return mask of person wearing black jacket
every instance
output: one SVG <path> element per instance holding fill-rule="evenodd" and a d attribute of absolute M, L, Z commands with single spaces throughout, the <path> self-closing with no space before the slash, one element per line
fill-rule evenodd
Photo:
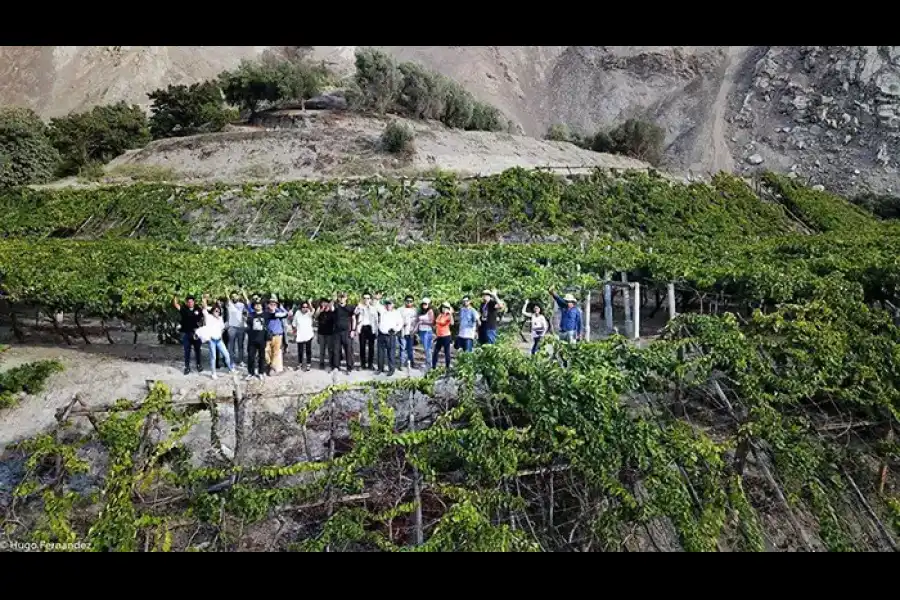
<path fill-rule="evenodd" d="M 355 306 L 347 305 L 347 293 L 341 293 L 333 308 L 334 315 L 333 346 L 331 361 L 332 369 L 339 369 L 342 350 L 346 361 L 348 374 L 353 370 L 353 360 L 351 339 L 356 336 L 356 327 Z"/>
<path fill-rule="evenodd" d="M 267 324 L 268 318 L 260 301 L 255 301 L 252 307 L 253 312 L 248 315 L 247 329 L 248 345 L 248 378 L 255 377 L 261 379 L 266 372 L 265 349 L 267 341 Z"/>
<path fill-rule="evenodd" d="M 327 300 L 321 300 L 316 314 L 317 334 L 317 339 L 319 347 L 319 365 L 321 370 L 325 370 L 326 361 L 326 352 L 328 356 L 329 366 L 332 362 L 333 350 L 334 316 L 331 305 Z"/>
<path fill-rule="evenodd" d="M 180 304 L 177 296 L 173 296 L 173 305 L 180 315 L 180 321 L 181 339 L 184 352 L 184 374 L 188 375 L 190 371 L 190 356 L 192 347 L 196 358 L 197 372 L 202 372 L 201 355 L 201 342 L 194 332 L 202 326 L 204 319 L 202 309 L 196 304 L 194 295 L 189 295 L 185 301 L 185 305 Z"/>

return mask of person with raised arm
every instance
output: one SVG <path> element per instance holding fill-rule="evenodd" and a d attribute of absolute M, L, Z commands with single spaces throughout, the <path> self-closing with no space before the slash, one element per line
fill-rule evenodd
<path fill-rule="evenodd" d="M 525 302 L 522 309 L 523 316 L 530 318 L 531 329 L 531 333 L 533 344 L 531 351 L 531 356 L 536 354 L 541 340 L 548 332 L 550 328 L 547 318 L 543 315 L 541 306 L 537 303 L 533 303 L 531 312 L 528 311 L 529 302 Z"/>
<path fill-rule="evenodd" d="M 223 317 L 223 310 L 221 304 L 217 302 L 210 307 L 208 295 L 204 295 L 202 302 L 204 314 L 204 325 L 196 331 L 197 337 L 203 342 L 209 344 L 209 355 L 211 374 L 211 379 L 217 379 L 217 354 L 221 354 L 224 364 L 232 374 L 236 370 L 222 338 L 226 326 Z"/>
<path fill-rule="evenodd" d="M 345 292 L 338 295 L 337 302 L 333 305 L 334 319 L 333 347 L 331 365 L 333 369 L 339 369 L 342 352 L 346 363 L 346 371 L 349 375 L 353 368 L 352 339 L 356 337 L 356 330 L 357 326 L 354 306 L 348 304 L 348 297 Z"/>
<path fill-rule="evenodd" d="M 252 303 L 248 303 L 248 324 L 247 331 L 248 347 L 247 351 L 248 379 L 253 378 L 262 379 L 266 375 L 265 352 L 267 330 L 266 325 L 267 321 L 262 302 L 258 300 Z"/>
<path fill-rule="evenodd" d="M 460 309 L 459 324 L 459 331 L 457 337 L 458 344 L 461 350 L 465 352 L 472 352 L 474 347 L 474 343 L 477 333 L 480 317 L 479 312 L 472 306 L 470 297 L 466 296 L 462 300 L 463 307 Z"/>
<path fill-rule="evenodd" d="M 506 309 L 505 305 L 500 299 L 496 290 L 490 290 L 484 289 L 482 297 L 482 303 L 480 309 L 480 313 L 479 344 L 492 344 L 496 343 L 499 320 L 500 316 Z"/>
<path fill-rule="evenodd" d="M 245 363 L 246 327 L 246 320 L 247 306 L 241 299 L 237 291 L 231 293 L 229 300 L 226 305 L 227 317 L 227 333 L 228 339 L 227 346 L 228 352 L 231 357 L 234 364 L 242 367 Z"/>
<path fill-rule="evenodd" d="M 331 302 L 326 299 L 321 299 L 315 315 L 317 339 L 319 350 L 319 366 L 320 370 L 326 370 L 326 364 L 330 367 L 333 348 L 334 320 L 334 314 Z M 326 363 L 326 354 L 328 362 Z"/>
<path fill-rule="evenodd" d="M 362 303 L 356 307 L 355 314 L 357 326 L 356 330 L 359 336 L 360 363 L 363 370 L 369 369 L 374 371 L 375 345 L 378 329 L 378 321 L 380 312 L 377 305 L 373 304 L 372 296 L 368 292 L 363 294 L 362 299 Z"/>
<path fill-rule="evenodd" d="M 173 299 L 173 306 L 179 312 L 181 337 L 184 354 L 184 375 L 190 374 L 190 362 L 191 350 L 193 349 L 196 358 L 197 372 L 202 372 L 201 353 L 201 342 L 196 335 L 196 330 L 203 325 L 203 311 L 196 303 L 194 295 L 188 295 L 184 305 L 180 304 L 177 294 Z"/>
<path fill-rule="evenodd" d="M 571 293 L 567 294 L 562 298 L 557 295 L 553 287 L 548 290 L 561 311 L 560 322 L 560 340 L 572 344 L 583 339 L 583 320 L 581 310 L 577 305 L 577 300 Z"/>

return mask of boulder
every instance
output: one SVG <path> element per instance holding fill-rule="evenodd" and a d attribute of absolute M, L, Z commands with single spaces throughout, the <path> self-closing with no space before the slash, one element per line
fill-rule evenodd
<path fill-rule="evenodd" d="M 763 157 L 760 154 L 756 153 L 758 154 L 754 154 L 747 158 L 747 162 L 753 165 L 758 165 L 763 163 L 764 161 Z"/>
<path fill-rule="evenodd" d="M 346 98 L 342 94 L 333 93 L 329 94 L 323 94 L 310 99 L 305 102 L 305 106 L 307 110 L 347 110 L 348 106 Z"/>

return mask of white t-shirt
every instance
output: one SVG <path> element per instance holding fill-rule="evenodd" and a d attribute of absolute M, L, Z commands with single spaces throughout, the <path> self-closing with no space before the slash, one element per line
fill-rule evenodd
<path fill-rule="evenodd" d="M 301 310 L 294 314 L 293 325 L 295 332 L 296 342 L 301 343 L 312 340 L 314 336 L 313 325 L 313 317 L 312 313 L 308 313 L 304 314 Z"/>
<path fill-rule="evenodd" d="M 531 322 L 531 331 L 533 339 L 537 339 L 545 335 L 549 329 L 549 325 L 546 317 L 542 314 L 538 315 L 532 315 Z"/>
<path fill-rule="evenodd" d="M 222 334 L 225 328 L 225 324 L 222 318 L 217 317 L 210 312 L 206 312 L 205 317 L 205 324 L 201 328 L 197 329 L 196 334 L 201 341 L 205 343 L 211 340 L 222 340 Z"/>
<path fill-rule="evenodd" d="M 227 308 L 228 319 L 227 323 L 228 327 L 236 327 L 238 328 L 245 327 L 244 318 L 244 312 L 246 311 L 246 307 L 244 303 L 239 301 L 237 302 L 228 301 L 226 308 Z"/>
<path fill-rule="evenodd" d="M 404 325 L 402 316 L 398 310 L 384 310 L 381 314 L 378 332 L 388 336 L 390 331 L 394 331 L 396 335 L 402 331 Z"/>
<path fill-rule="evenodd" d="M 358 330 L 361 331 L 362 327 L 369 326 L 373 328 L 373 330 L 377 330 L 379 313 L 378 309 L 376 305 L 359 305 L 356 310 L 358 325 Z"/>

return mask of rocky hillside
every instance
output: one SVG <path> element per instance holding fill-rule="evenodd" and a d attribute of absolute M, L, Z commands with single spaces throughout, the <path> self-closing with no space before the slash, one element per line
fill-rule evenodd
<path fill-rule="evenodd" d="M 531 136 L 541 136 L 549 125 L 560 121 L 585 130 L 610 126 L 631 117 L 653 118 L 666 129 L 665 167 L 677 173 L 703 175 L 720 170 L 776 169 L 851 194 L 868 188 L 887 193 L 900 188 L 900 179 L 892 160 L 896 154 L 900 107 L 900 47 L 766 47 L 676 46 L 630 47 L 578 46 L 449 46 L 441 47 L 383 47 L 400 59 L 419 61 L 458 80 L 482 100 L 498 106 Z M 48 117 L 118 99 L 146 103 L 145 92 L 167 83 L 181 83 L 209 77 L 271 47 L 8 47 L 0 48 L 0 103 L 28 104 Z M 355 46 L 315 47 L 313 54 L 340 72 L 351 67 Z"/>

